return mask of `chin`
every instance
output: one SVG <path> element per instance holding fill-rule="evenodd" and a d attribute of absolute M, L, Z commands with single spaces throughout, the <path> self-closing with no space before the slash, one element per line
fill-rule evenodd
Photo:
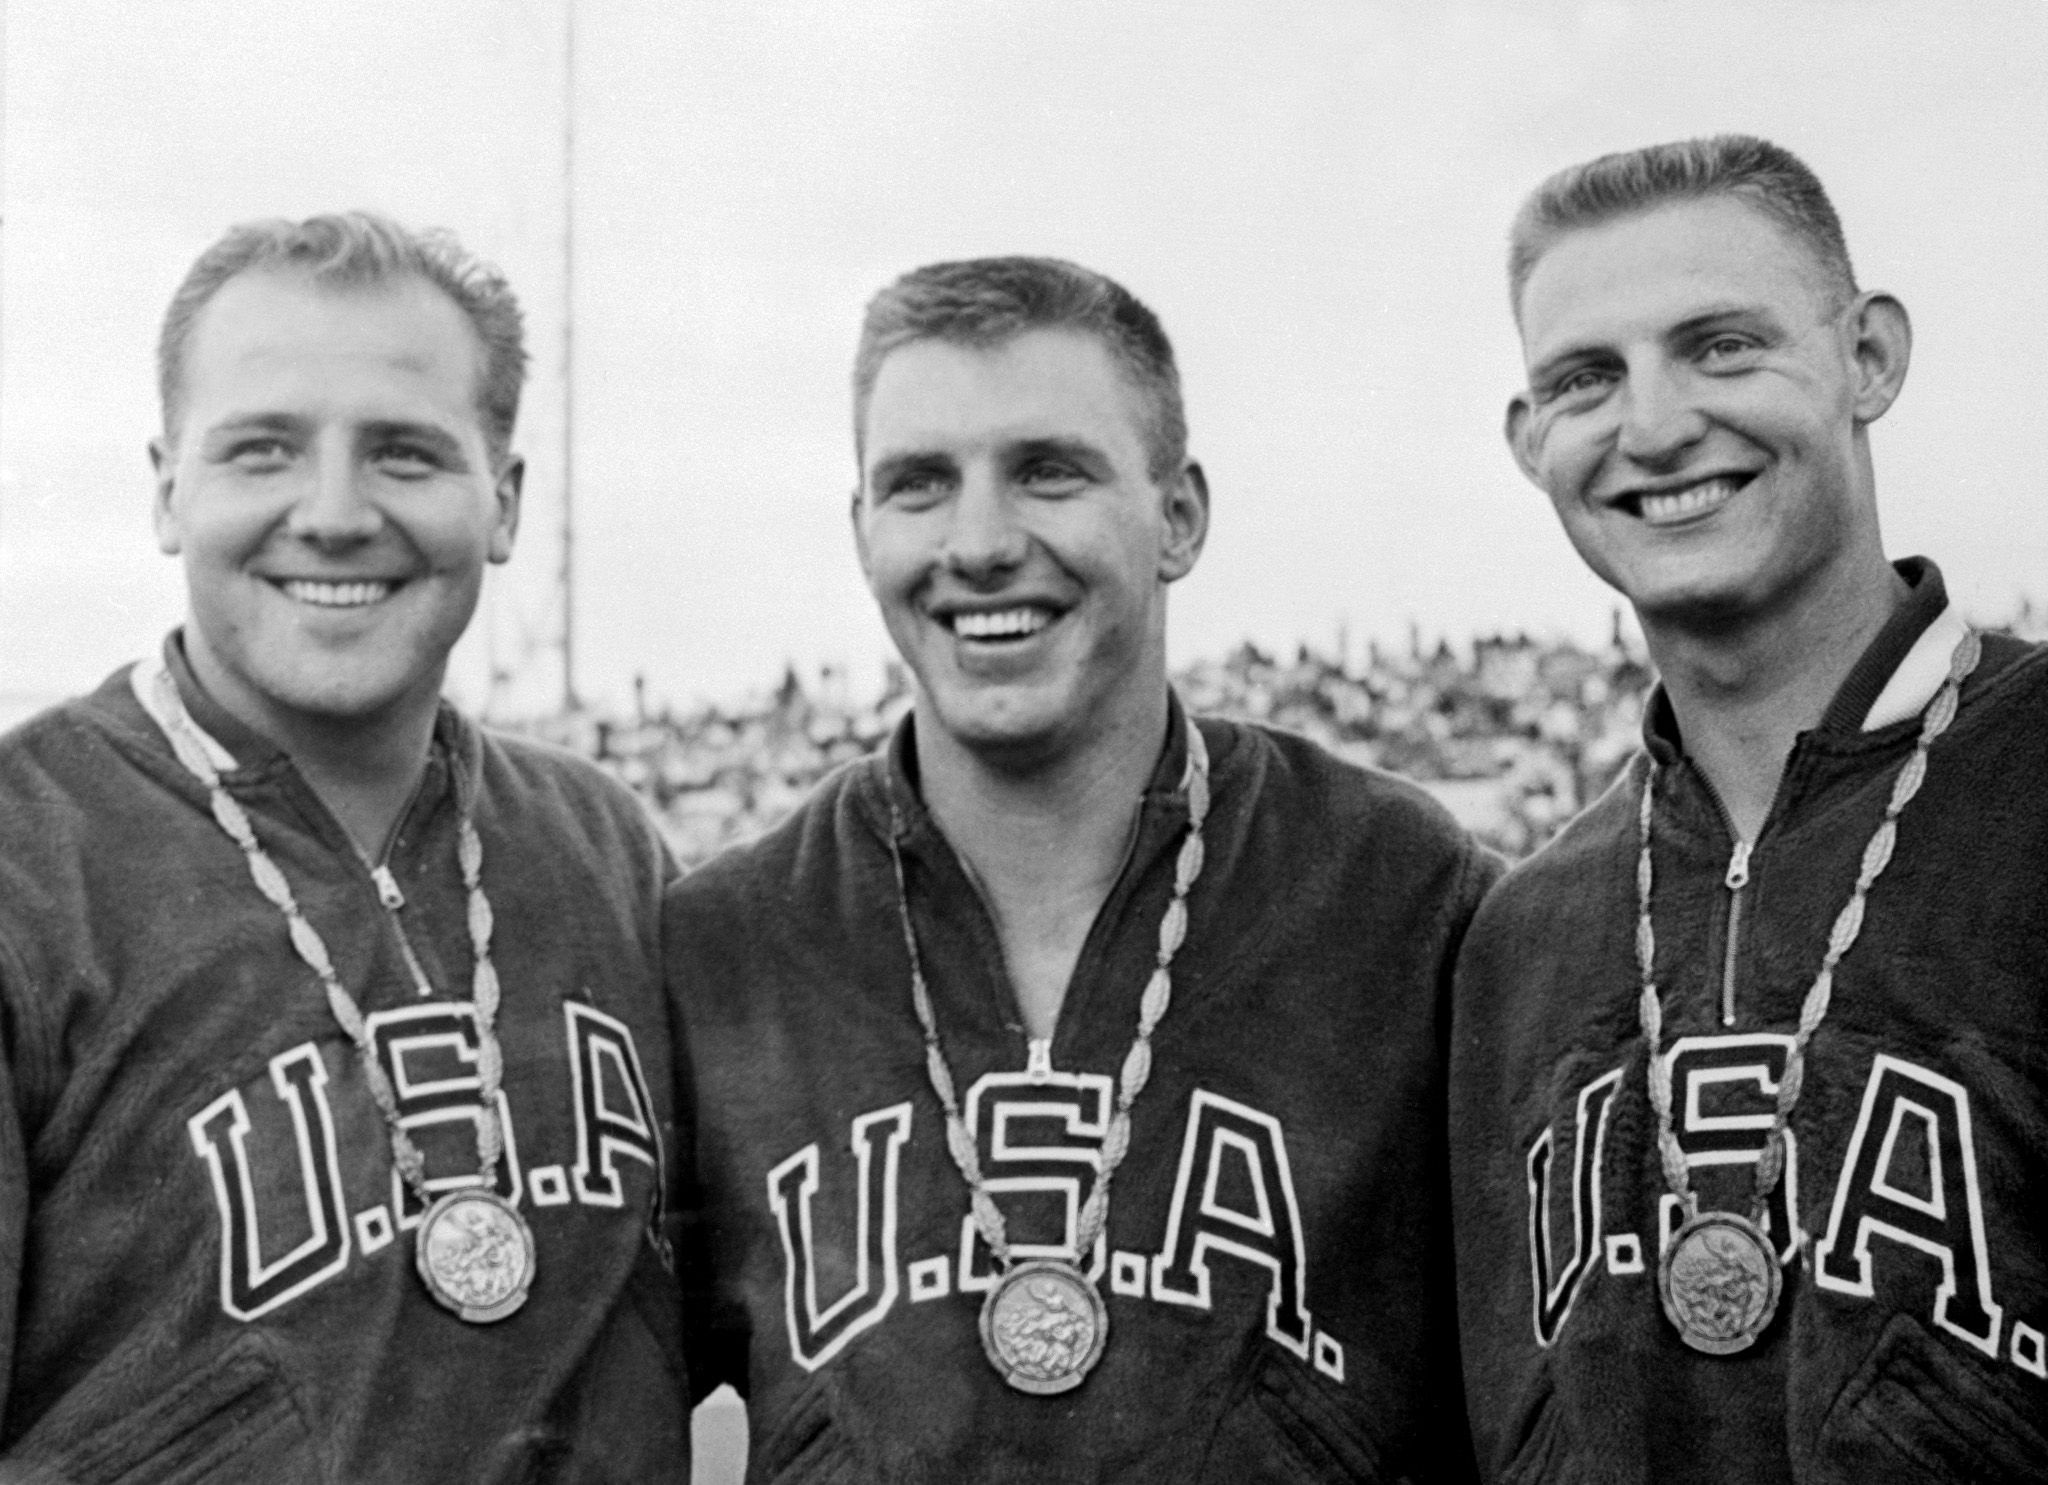
<path fill-rule="evenodd" d="M 439 677 L 349 674 L 344 666 L 313 667 L 316 673 L 279 677 L 277 685 L 264 687 L 272 704 L 306 718 L 337 725 L 355 725 L 375 722 L 429 689 L 438 697 Z"/>
<path fill-rule="evenodd" d="M 1036 698 L 984 697 L 933 699 L 929 711 L 931 720 L 959 746 L 971 752 L 992 758 L 1032 760 L 1056 750 L 1059 740 L 1071 730 L 1063 711 Z"/>
<path fill-rule="evenodd" d="M 1706 630 L 1729 628 L 1757 615 L 1769 607 L 1766 594 L 1752 581 L 1731 576 L 1700 575 L 1635 585 L 1634 590 L 1622 588 L 1643 623 Z"/>

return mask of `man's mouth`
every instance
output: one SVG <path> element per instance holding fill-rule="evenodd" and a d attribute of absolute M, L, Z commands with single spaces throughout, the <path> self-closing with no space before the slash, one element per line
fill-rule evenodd
<path fill-rule="evenodd" d="M 1034 606 L 1020 606 L 998 610 L 956 611 L 945 617 L 953 632 L 960 638 L 985 641 L 1007 641 L 1027 638 L 1046 627 L 1056 617 L 1049 610 Z"/>
<path fill-rule="evenodd" d="M 356 580 L 343 582 L 296 579 L 278 581 L 277 586 L 294 601 L 324 608 L 357 608 L 377 603 L 390 596 L 400 584 L 387 580 Z"/>
<path fill-rule="evenodd" d="M 1651 526 L 1666 526 L 1678 524 L 1705 516 L 1726 504 L 1755 477 L 1749 474 L 1716 476 L 1675 490 L 1632 494 L 1624 497 L 1620 504 Z"/>

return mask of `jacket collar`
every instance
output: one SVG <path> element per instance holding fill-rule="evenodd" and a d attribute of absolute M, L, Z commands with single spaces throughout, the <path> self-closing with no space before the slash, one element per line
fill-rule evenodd
<path fill-rule="evenodd" d="M 281 769 L 294 769 L 288 751 L 238 718 L 206 691 L 191 666 L 180 627 L 165 636 L 160 667 L 169 672 L 187 716 L 211 762 L 224 775 L 252 776 Z M 460 807 L 472 810 L 476 776 L 481 760 L 481 734 L 444 700 L 438 705 L 426 778 L 414 807 L 431 803 L 442 770 L 437 766 L 444 757 L 451 761 L 450 773 Z M 136 699 L 160 731 L 167 726 L 148 690 L 159 665 L 145 660 L 130 667 L 129 685 Z"/>
<path fill-rule="evenodd" d="M 886 839 L 893 829 L 892 805 L 901 818 L 903 829 L 902 843 L 907 846 L 933 836 L 944 838 L 922 797 L 914 725 L 914 712 L 907 712 L 896 725 L 881 756 L 865 764 L 867 805 L 872 823 Z M 1177 692 L 1169 687 L 1169 712 L 1165 736 L 1156 766 L 1143 794 L 1145 803 L 1169 803 L 1181 800 L 1181 779 L 1187 765 L 1186 712 Z M 1212 745 L 1212 792 L 1215 765 Z"/>
<path fill-rule="evenodd" d="M 1907 557 L 1892 564 L 1908 586 L 1907 596 L 1862 653 L 1827 707 L 1818 728 L 1823 732 L 1850 733 L 1875 731 L 1917 715 L 1937 691 L 1946 675 L 1950 656 L 1966 625 L 1960 611 L 1949 602 L 1940 569 L 1926 557 Z M 1643 727 L 1645 748 L 1661 763 L 1670 764 L 1684 756 L 1682 738 L 1667 692 L 1659 681 L 1646 704 Z"/>

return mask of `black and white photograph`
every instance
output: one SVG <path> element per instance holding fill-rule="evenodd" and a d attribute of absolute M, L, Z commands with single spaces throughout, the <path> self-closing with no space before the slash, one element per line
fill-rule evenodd
<path fill-rule="evenodd" d="M 0 0 L 0 1485 L 190 1482 L 1287 1482 L 1854 1485 L 2048 1480 L 2048 227 L 2048 0 L 1195 0 L 354 0 Z"/>

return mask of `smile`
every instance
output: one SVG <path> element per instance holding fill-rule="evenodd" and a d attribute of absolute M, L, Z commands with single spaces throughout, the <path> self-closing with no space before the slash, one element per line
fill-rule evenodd
<path fill-rule="evenodd" d="M 989 611 L 963 611 L 952 614 L 949 621 L 954 633 L 961 638 L 980 640 L 1008 640 L 1025 638 L 1045 628 L 1052 620 L 1053 614 L 1033 606 Z"/>
<path fill-rule="evenodd" d="M 384 580 L 363 580 L 344 582 L 301 580 L 283 580 L 277 584 L 287 596 L 295 601 L 325 608 L 352 608 L 368 606 L 389 597 L 399 584 Z"/>
<path fill-rule="evenodd" d="M 1718 476 L 1680 489 L 1625 497 L 1623 503 L 1648 524 L 1654 526 L 1674 525 L 1707 515 L 1727 504 L 1752 476 Z"/>

